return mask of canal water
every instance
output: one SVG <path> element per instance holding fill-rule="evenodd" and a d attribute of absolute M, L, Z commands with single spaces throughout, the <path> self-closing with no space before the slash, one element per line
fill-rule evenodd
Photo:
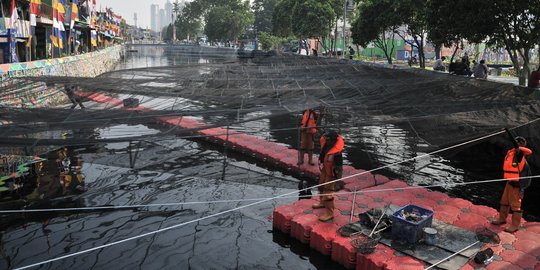
<path fill-rule="evenodd" d="M 271 217 L 273 208 L 281 204 L 288 204 L 298 200 L 294 196 L 271 201 L 243 208 L 257 199 L 272 197 L 297 190 L 299 179 L 223 147 L 169 133 L 139 146 L 121 142 L 79 146 L 73 149 L 84 162 L 83 169 L 86 191 L 74 197 L 69 204 L 77 207 L 147 205 L 131 209 L 70 211 L 7 216 L 1 224 L 0 269 L 16 268 L 78 252 L 177 225 L 176 228 L 42 265 L 34 269 L 318 269 L 343 269 L 339 265 L 305 245 L 273 231 Z M 407 127 L 391 124 L 355 127 L 351 119 L 344 118 L 340 128 L 346 142 L 345 163 L 360 169 L 368 170 L 420 156 L 430 151 L 428 146 Z M 432 156 L 396 165 L 376 172 L 415 185 L 440 185 L 499 178 L 499 160 L 486 158 L 482 167 L 470 163 L 470 151 L 450 156 Z M 199 66 L 203 75 L 207 64 L 220 64 L 239 60 L 233 51 L 206 53 L 195 53 L 163 47 L 134 47 L 116 70 L 132 70 L 168 66 Z M 231 129 L 249 133 L 296 148 L 296 125 L 299 115 L 276 113 L 270 110 L 240 114 L 232 113 L 217 117 L 199 118 L 210 123 L 261 116 L 269 116 L 253 121 L 235 124 Z M 503 187 L 501 183 L 492 184 L 470 185 L 453 188 L 443 186 L 436 189 L 480 204 L 496 207 Z M 119 138 L 127 136 L 156 134 L 165 128 L 160 126 L 119 124 L 83 133 L 96 138 Z M 154 108 L 185 108 L 190 110 L 209 108 L 208 104 L 189 99 L 175 100 L 137 95 L 139 99 Z M 528 219 L 538 221 L 540 214 L 534 210 L 529 192 L 538 192 L 534 185 L 527 193 L 524 206 Z M 134 168 L 130 168 L 130 149 L 139 149 Z M 77 136 L 80 130 L 64 131 L 63 136 Z M 190 204 L 174 205 L 180 202 L 190 202 Z M 238 211 L 228 211 L 238 207 Z"/>

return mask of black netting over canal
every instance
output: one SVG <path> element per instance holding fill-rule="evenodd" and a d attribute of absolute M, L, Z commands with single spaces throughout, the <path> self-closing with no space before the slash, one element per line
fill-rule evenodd
<path fill-rule="evenodd" d="M 201 131 L 216 127 L 252 135 L 296 149 L 298 145 L 297 128 L 301 111 L 308 107 L 318 109 L 323 115 L 320 130 L 339 129 L 345 140 L 345 164 L 367 170 L 407 160 L 412 160 L 377 172 L 416 185 L 446 184 L 500 178 L 503 158 L 511 143 L 504 134 L 491 137 L 422 159 L 412 159 L 420 155 L 497 132 L 506 127 L 528 139 L 530 147 L 537 153 L 540 136 L 537 121 L 540 105 L 520 87 L 424 71 L 383 69 L 326 58 L 304 57 L 192 46 L 156 46 L 131 46 L 118 69 L 95 78 L 55 77 L 24 78 L 5 83 L 1 87 L 0 128 L 0 150 L 3 171 L 0 180 L 0 198 L 4 209 L 154 204 L 179 202 L 223 200 L 227 203 L 136 209 L 55 213 L 51 214 L 2 216 L 4 267 L 21 266 L 154 230 L 192 220 L 246 204 L 235 200 L 271 197 L 296 190 L 301 181 L 314 184 L 315 179 L 306 179 L 223 146 L 206 141 L 202 137 L 222 134 L 201 135 Z M 115 265 L 119 268 L 166 269 L 188 268 L 245 269 L 257 268 L 288 269 L 294 267 L 328 269 L 338 267 L 277 234 L 268 233 L 272 223 L 268 218 L 276 205 L 292 202 L 298 198 L 287 198 L 240 211 L 132 242 L 113 251 L 109 249 L 71 259 L 65 264 L 54 262 L 51 268 L 93 267 L 99 269 Z M 438 189 L 480 204 L 497 207 L 503 186 L 497 183 Z M 529 219 L 538 220 L 533 193 L 538 191 L 538 185 L 534 183 L 526 193 L 524 208 Z M 162 123 L 162 119 L 193 119 L 207 126 L 181 127 Z M 37 179 L 38 183 L 24 187 L 24 179 Z M 530 160 L 534 167 L 540 167 L 539 159 L 534 155 Z M 73 90 L 74 110 L 66 90 Z M 54 180 L 61 175 L 66 176 L 61 184 Z M 118 263 L 121 257 L 133 259 Z"/>
<path fill-rule="evenodd" d="M 104 74 L 97 78 L 28 78 L 0 89 L 5 96 L 24 88 L 56 87 L 63 91 L 64 86 L 77 88 L 82 95 L 97 92 L 121 99 L 136 98 L 148 111 L 127 111 L 122 108 L 93 103 L 84 111 L 59 108 L 36 109 L 7 106 L 2 108 L 1 117 L 5 124 L 0 135 L 3 142 L 34 143 L 33 138 L 13 139 L 13 135 L 28 134 L 29 129 L 37 131 L 73 128 L 98 127 L 116 124 L 146 124 L 154 122 L 157 116 L 186 116 L 201 118 L 211 126 L 233 126 L 299 112 L 306 107 L 315 107 L 325 112 L 325 125 L 343 129 L 357 127 L 393 124 L 413 130 L 418 138 L 433 147 L 440 147 L 482 136 L 506 127 L 511 128 L 528 123 L 538 117 L 539 102 L 526 96 L 523 89 L 508 85 L 434 73 L 380 69 L 362 65 L 352 65 L 332 59 L 255 54 L 254 58 L 224 57 L 220 63 L 188 64 L 160 67 L 126 69 Z M 120 139 L 126 141 L 139 139 L 140 134 L 135 133 Z M 77 139 L 70 139 L 62 144 L 77 143 Z M 163 131 L 145 137 L 160 137 Z M 289 123 L 292 129 L 297 123 Z M 46 144 L 51 142 L 44 141 L 37 144 Z"/>

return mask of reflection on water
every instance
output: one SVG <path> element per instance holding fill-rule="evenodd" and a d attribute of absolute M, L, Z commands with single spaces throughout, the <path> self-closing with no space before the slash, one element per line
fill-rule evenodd
<path fill-rule="evenodd" d="M 49 153 L 43 156 L 27 157 L 19 157 L 27 161 L 18 164 L 16 171 L 7 175 L 4 165 L 0 196 L 0 201 L 8 204 L 5 205 L 18 205 L 13 200 L 21 200 L 18 204 L 24 205 L 30 202 L 41 200 L 49 200 L 64 196 L 77 195 L 86 191 L 84 176 L 82 173 L 83 161 L 79 154 L 75 153 L 72 147 L 65 147 Z"/>

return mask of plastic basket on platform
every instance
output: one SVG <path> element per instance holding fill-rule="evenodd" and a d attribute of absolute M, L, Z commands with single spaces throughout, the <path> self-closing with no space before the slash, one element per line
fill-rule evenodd
<path fill-rule="evenodd" d="M 398 210 L 391 216 L 392 226 L 392 235 L 393 239 L 399 240 L 403 240 L 411 244 L 415 244 L 422 238 L 423 234 L 423 228 L 432 226 L 433 215 L 433 211 L 411 204 L 410 204 L 403 207 Z M 417 222 L 411 221 L 404 219 L 400 216 L 402 212 L 405 213 L 414 213 L 422 217 L 422 220 Z"/>

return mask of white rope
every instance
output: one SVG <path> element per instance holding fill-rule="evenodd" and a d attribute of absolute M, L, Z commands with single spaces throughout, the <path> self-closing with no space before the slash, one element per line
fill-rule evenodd
<path fill-rule="evenodd" d="M 139 235 L 128 238 L 103 245 L 80 251 L 44 261 L 21 267 L 14 269 L 26 269 L 57 261 L 75 256 L 126 242 L 173 229 L 186 225 L 204 220 L 239 210 L 260 204 L 280 198 L 281 198 L 295 194 L 301 191 L 306 191 L 309 189 L 322 186 L 327 184 L 336 182 L 340 180 L 346 179 L 362 175 L 368 173 L 400 164 L 410 161 L 425 157 L 451 149 L 466 145 L 467 144 L 475 142 L 504 133 L 504 130 L 498 132 L 465 142 L 452 146 L 434 151 L 430 153 L 422 155 L 398 162 L 360 173 L 352 175 L 339 179 L 300 190 L 282 194 L 272 198 L 268 198 L 245 205 L 213 214 L 193 220 L 185 222 L 175 225 Z M 539 118 L 529 122 L 531 123 L 540 119 Z"/>
<path fill-rule="evenodd" d="M 266 198 L 250 198 L 246 199 L 224 200 L 198 201 L 172 203 L 150 204 L 131 205 L 119 206 L 103 206 L 91 207 L 69 208 L 34 209 L 10 210 L 0 210 L 0 214 L 19 214 L 39 212 L 51 212 L 74 211 L 110 210 L 120 209 L 145 208 L 156 207 L 179 206 L 203 204 L 232 203 L 255 201 L 266 199 L 274 199 L 274 197 L 268 197 Z M 499 179 L 495 179 L 474 181 L 459 183 L 449 183 L 421 186 L 413 186 L 365 190 L 359 190 L 355 193 L 373 193 L 400 190 L 409 190 L 426 188 L 449 187 L 471 185 L 487 183 L 501 182 L 510 180 L 510 179 L 501 178 Z M 316 195 L 300 195 L 279 197 L 281 199 L 285 199 L 308 198 L 319 195 L 315 194 Z M 540 175 L 535 175 L 533 176 L 524 176 L 518 179 L 527 179 L 540 178 Z M 331 195 L 343 195 L 354 194 L 354 192 L 336 192 Z"/>

